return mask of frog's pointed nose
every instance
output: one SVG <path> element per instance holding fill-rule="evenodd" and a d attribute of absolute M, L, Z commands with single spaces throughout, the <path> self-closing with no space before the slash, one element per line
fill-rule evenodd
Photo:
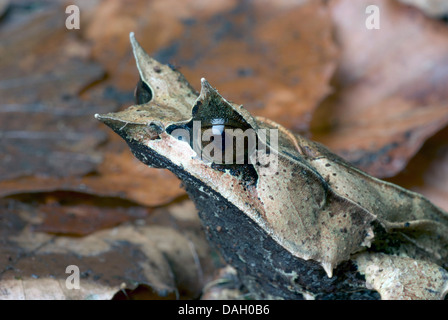
<path fill-rule="evenodd" d="M 104 115 L 100 114 L 96 114 L 94 115 L 95 119 L 96 119 L 104 123 L 105 123 L 106 119 Z"/>
<path fill-rule="evenodd" d="M 123 121 L 115 116 L 117 114 L 115 113 L 110 113 L 108 114 L 95 114 L 94 117 L 98 120 L 102 122 L 115 131 L 120 131 L 120 127 L 121 128 L 127 124 Z"/>

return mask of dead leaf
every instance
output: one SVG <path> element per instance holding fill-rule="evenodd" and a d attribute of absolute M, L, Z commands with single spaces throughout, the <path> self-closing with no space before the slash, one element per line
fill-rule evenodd
<path fill-rule="evenodd" d="M 92 172 L 102 161 L 102 155 L 97 149 L 98 145 L 106 140 L 107 135 L 96 126 L 93 122 L 88 120 L 93 106 L 77 101 L 70 103 L 60 104 L 56 106 L 45 104 L 3 104 L 0 110 L 1 115 L 0 126 L 0 138 L 2 142 L 0 146 L 0 180 L 8 180 L 35 175 L 51 177 L 61 177 L 79 176 Z M 96 110 L 111 110 L 103 107 Z"/>
<path fill-rule="evenodd" d="M 426 139 L 448 124 L 448 92 L 445 84 L 448 78 L 448 27 L 443 23 L 429 19 L 417 10 L 388 0 L 356 1 L 334 0 L 331 5 L 336 31 L 336 38 L 341 48 L 341 60 L 335 79 L 338 89 L 337 94 L 327 101 L 325 106 L 315 120 L 316 125 L 329 124 L 329 130 L 324 136 L 316 135 L 316 139 L 322 142 L 355 165 L 378 177 L 391 177 L 404 168 L 409 159 L 418 151 Z M 368 30 L 365 26 L 366 15 L 365 10 L 367 6 L 372 4 L 380 7 L 380 30 Z"/>
<path fill-rule="evenodd" d="M 38 210 L 45 214 L 43 222 L 35 227 L 34 231 L 60 235 L 77 236 L 84 236 L 92 233 L 98 230 L 111 228 L 131 220 L 140 219 L 145 218 L 149 210 L 142 207 L 133 207 L 127 208 L 118 206 L 111 208 L 80 204 L 76 206 L 62 206 L 57 203 L 52 205 L 47 205 L 39 206 Z"/>
<path fill-rule="evenodd" d="M 149 170 L 133 158 L 129 151 L 118 154 L 112 139 L 101 151 L 98 147 L 106 141 L 107 135 L 104 128 L 100 128 L 92 115 L 98 112 L 108 112 L 117 109 L 119 101 L 113 87 L 95 88 L 89 95 L 90 101 L 79 100 L 79 95 L 93 82 L 103 77 L 104 71 L 100 65 L 89 60 L 90 44 L 77 38 L 75 33 L 63 28 L 65 15 L 61 14 L 64 8 L 56 4 L 43 4 L 45 10 L 27 13 L 26 19 L 19 19 L 24 13 L 10 13 L 19 22 L 6 23 L 0 31 L 0 50 L 2 57 L 0 64 L 0 92 L 2 100 L 0 127 L 0 196 L 61 191 L 73 191 L 107 197 L 119 197 L 147 205 L 154 206 L 166 203 L 184 194 L 174 176 L 167 172 Z M 109 154 L 103 155 L 108 150 L 114 150 Z"/>
<path fill-rule="evenodd" d="M 106 300 L 111 298 L 117 290 L 117 287 L 110 287 L 106 285 L 100 285 L 86 281 L 79 290 L 71 290 L 67 289 L 65 279 L 56 279 L 51 277 L 47 278 L 34 277 L 24 279 L 18 278 L 5 280 L 1 281 L 0 300 L 77 300 Z"/>
<path fill-rule="evenodd" d="M 64 16 L 53 7 L 46 10 L 27 14 L 28 19 L 10 14 L 18 20 L 2 26 L 0 30 L 0 53 L 2 57 L 0 64 L 0 94 L 2 98 L 0 129 L 0 180 L 10 180 L 15 178 L 34 175 L 64 177 L 89 173 L 101 162 L 102 156 L 96 149 L 106 136 L 91 119 L 92 110 L 114 110 L 116 106 L 92 106 L 92 102 L 86 103 L 76 97 L 83 87 L 102 76 L 103 72 L 101 67 L 87 59 L 89 49 L 86 45 L 67 33 L 67 29 L 59 27 L 64 24 Z"/>
<path fill-rule="evenodd" d="M 229 265 L 217 271 L 216 277 L 205 285 L 203 295 L 201 296 L 201 300 L 241 300 L 245 299 L 250 296 L 248 292 L 243 291 L 239 283 L 238 274 L 236 270 Z"/>
<path fill-rule="evenodd" d="M 0 83 L 0 92 L 2 96 L 2 104 L 27 104 L 48 101 L 54 102 L 60 100 L 68 99 L 79 93 L 88 84 L 102 77 L 104 72 L 100 65 L 89 60 L 90 47 L 88 43 L 77 38 L 76 34 L 65 28 L 65 19 L 64 8 L 56 4 L 24 13 L 19 10 L 10 12 L 10 23 L 4 23 L 0 31 L 0 52 L 2 56 L 0 63 L 1 76 Z"/>
<path fill-rule="evenodd" d="M 431 262 L 412 259 L 408 257 L 395 256 L 378 253 L 360 254 L 355 259 L 361 274 L 365 275 L 367 284 L 380 293 L 382 300 L 443 300 L 448 290 L 448 272 L 441 267 Z"/>
<path fill-rule="evenodd" d="M 186 194 L 180 186 L 180 181 L 170 172 L 166 170 L 151 169 L 136 160 L 128 150 L 116 155 L 111 153 L 105 155 L 103 162 L 99 165 L 97 173 L 80 177 L 78 176 L 70 176 L 65 178 L 49 177 L 29 177 L 17 178 L 12 180 L 0 181 L 0 196 L 13 196 L 36 193 L 50 193 L 58 191 L 70 191 L 90 195 L 94 195 L 109 198 L 113 197 L 131 201 L 142 205 L 155 207 L 167 203 Z"/>
<path fill-rule="evenodd" d="M 427 141 L 422 148 L 401 173 L 387 181 L 398 184 L 406 188 L 422 194 L 435 204 L 447 211 L 448 211 L 448 128 L 445 128 Z"/>
<path fill-rule="evenodd" d="M 2 208 L 0 271 L 0 294 L 3 299 L 110 299 L 119 291 L 128 289 L 128 293 L 141 285 L 147 286 L 160 297 L 194 298 L 199 296 L 205 281 L 209 281 L 213 266 L 208 262 L 210 249 L 202 232 L 194 207 L 190 205 L 182 206 L 184 213 L 181 221 L 172 215 L 168 220 L 171 224 L 176 223 L 184 226 L 182 230 L 176 230 L 172 225 L 148 224 L 149 220 L 141 219 L 134 223 L 125 224 L 106 230 L 98 231 L 84 237 L 72 237 L 56 236 L 33 230 L 33 225 L 45 219 L 41 212 L 32 206 L 12 200 L 1 202 Z M 80 271 L 80 290 L 70 290 L 65 286 L 67 277 L 66 268 L 71 265 L 77 266 Z M 170 212 L 165 209 L 159 209 L 156 215 L 170 216 Z"/>
<path fill-rule="evenodd" d="M 95 194 L 125 198 L 143 205 L 150 206 L 155 206 L 167 203 L 177 198 L 186 194 L 184 189 L 181 188 L 180 182 L 176 176 L 167 170 L 161 170 L 147 167 L 135 158 L 128 149 L 119 154 L 109 153 L 105 155 L 105 160 L 98 169 L 99 177 L 92 176 L 83 178 L 83 184 L 88 188 L 93 190 Z"/>

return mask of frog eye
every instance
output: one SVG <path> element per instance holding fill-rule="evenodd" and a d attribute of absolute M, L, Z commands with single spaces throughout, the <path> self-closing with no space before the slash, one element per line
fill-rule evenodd
<path fill-rule="evenodd" d="M 251 129 L 243 130 L 237 126 L 226 124 L 220 119 L 212 121 L 212 125 L 206 125 L 201 127 L 201 136 L 196 140 L 201 149 L 202 158 L 203 158 L 216 164 L 249 164 L 249 158 L 256 146 L 255 132 Z"/>
<path fill-rule="evenodd" d="M 140 78 L 138 82 L 134 92 L 135 100 L 136 104 L 140 105 L 148 103 L 152 98 L 153 96 L 151 88 L 144 82 Z"/>
<path fill-rule="evenodd" d="M 221 151 L 225 151 L 226 149 L 226 142 L 228 146 L 229 144 L 230 138 L 227 133 L 225 129 L 230 129 L 232 128 L 223 124 L 213 124 L 215 125 L 201 127 L 202 138 L 210 138 L 209 142 L 213 144 L 213 147 L 217 148 Z M 204 148 L 204 142 L 206 142 L 207 141 L 202 141 L 202 144 Z"/>

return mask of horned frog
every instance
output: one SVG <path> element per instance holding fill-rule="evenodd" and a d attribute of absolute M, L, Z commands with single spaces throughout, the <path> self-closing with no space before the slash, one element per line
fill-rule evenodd
<path fill-rule="evenodd" d="M 390 183 L 379 180 L 357 169 L 319 144 L 292 133 L 282 126 L 267 119 L 253 116 L 242 106 L 226 100 L 205 79 L 201 79 L 201 90 L 199 94 L 193 89 L 180 72 L 151 58 L 142 48 L 131 33 L 130 37 L 140 77 L 136 90 L 136 104 L 121 112 L 94 116 L 111 128 L 125 140 L 136 158 L 149 166 L 168 169 L 179 177 L 196 206 L 207 237 L 221 253 L 224 259 L 237 270 L 240 280 L 256 299 L 443 299 L 448 291 L 448 214 L 420 195 Z M 243 144 L 239 145 L 229 142 L 237 140 L 242 135 Z M 242 158 L 234 157 L 235 153 L 241 154 Z"/>

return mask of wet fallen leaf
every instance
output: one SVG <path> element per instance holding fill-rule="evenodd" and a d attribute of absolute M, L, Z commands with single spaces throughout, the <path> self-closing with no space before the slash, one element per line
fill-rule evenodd
<path fill-rule="evenodd" d="M 448 92 L 445 84 L 448 80 L 448 26 L 442 22 L 429 19 L 416 9 L 389 0 L 355 1 L 336 0 L 331 2 L 337 41 L 341 48 L 341 61 L 334 80 L 338 88 L 337 94 L 328 100 L 315 121 L 316 125 L 329 124 L 329 130 L 325 136 L 316 135 L 316 138 L 359 167 L 378 177 L 391 177 L 404 168 L 409 159 L 418 151 L 426 139 L 448 124 Z M 367 6 L 372 4 L 380 7 L 380 30 L 368 30 L 365 25 L 366 15 L 365 10 Z"/>

